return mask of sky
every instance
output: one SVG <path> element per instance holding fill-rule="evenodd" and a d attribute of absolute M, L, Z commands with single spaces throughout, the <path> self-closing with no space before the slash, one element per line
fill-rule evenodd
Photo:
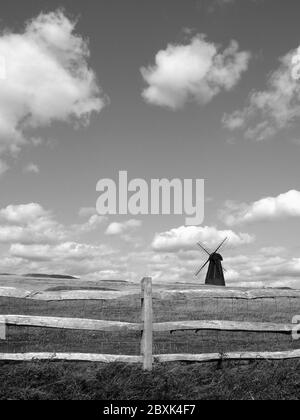
<path fill-rule="evenodd" d="M 145 274 L 157 282 L 205 282 L 205 272 L 197 279 L 193 276 L 206 257 L 196 245 L 198 240 L 212 250 L 227 236 L 228 241 L 222 252 L 228 285 L 254 287 L 300 287 L 300 253 L 299 232 L 300 210 L 299 161 L 300 151 L 300 53 L 299 0 L 164 0 L 157 2 L 138 0 L 83 1 L 27 0 L 25 5 L 13 0 L 0 5 L 0 273 L 46 273 L 69 274 L 91 279 L 119 279 L 138 282 Z M 201 226 L 185 226 L 185 216 L 109 216 L 102 216 L 96 213 L 97 181 L 105 178 L 118 179 L 118 171 L 127 171 L 129 179 L 140 178 L 149 182 L 153 179 L 205 179 L 205 219 Z"/>

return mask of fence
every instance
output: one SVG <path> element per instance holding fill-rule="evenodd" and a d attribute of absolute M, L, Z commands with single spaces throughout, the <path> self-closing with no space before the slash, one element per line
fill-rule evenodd
<path fill-rule="evenodd" d="M 261 322 L 246 320 L 236 320 L 234 313 L 231 320 L 223 320 L 217 319 L 211 314 L 212 319 L 189 319 L 189 304 L 196 299 L 201 299 L 207 302 L 212 299 L 226 303 L 223 309 L 228 312 L 228 302 L 232 300 L 246 302 L 254 302 L 259 301 L 268 302 L 271 298 L 277 304 L 277 299 L 283 299 L 296 302 L 294 311 L 300 310 L 300 291 L 294 290 L 265 289 L 255 290 L 204 287 L 194 290 L 157 290 L 153 292 L 151 278 L 144 278 L 141 284 L 141 293 L 135 290 L 123 291 L 106 291 L 84 290 L 45 292 L 31 292 L 8 288 L 0 289 L 0 297 L 8 299 L 18 299 L 37 302 L 62 302 L 95 301 L 97 306 L 101 302 L 125 299 L 141 300 L 140 312 L 142 318 L 137 322 L 129 322 L 93 319 L 24 315 L 0 315 L 0 339 L 7 340 L 3 326 L 24 327 L 61 330 L 94 332 L 132 334 L 141 334 L 140 343 L 140 354 L 136 355 L 85 353 L 41 352 L 0 353 L 0 360 L 7 361 L 54 360 L 101 362 L 106 363 L 113 362 L 142 363 L 145 370 L 151 370 L 154 362 L 171 362 L 175 361 L 198 362 L 206 362 L 228 360 L 243 360 L 262 359 L 279 360 L 300 358 L 300 349 L 287 349 L 283 351 L 220 351 L 212 353 L 177 353 L 155 354 L 155 337 L 161 334 L 179 332 L 189 332 L 193 331 L 197 333 L 204 331 L 211 335 L 215 332 L 250 333 L 291 336 L 295 328 L 290 317 L 290 323 L 274 321 L 270 322 Z M 174 321 L 155 322 L 159 316 L 158 305 L 162 305 L 165 314 L 168 308 L 172 305 L 177 307 L 177 312 L 181 311 L 182 301 L 187 305 L 185 319 Z M 206 311 L 204 303 L 200 309 L 205 316 Z"/>

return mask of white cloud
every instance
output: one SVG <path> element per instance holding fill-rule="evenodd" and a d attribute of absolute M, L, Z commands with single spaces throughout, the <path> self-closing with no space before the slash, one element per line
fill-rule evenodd
<path fill-rule="evenodd" d="M 244 109 L 236 111 L 231 114 L 225 114 L 223 120 L 224 126 L 232 131 L 242 129 L 246 138 L 253 139 L 259 141 L 264 140 L 275 135 L 279 131 L 288 127 L 300 119 L 300 83 L 293 75 L 293 66 L 292 61 L 295 51 L 291 51 L 280 59 L 280 67 L 270 75 L 267 84 L 266 90 L 252 92 Z"/>
<path fill-rule="evenodd" d="M 28 164 L 28 165 L 24 167 L 24 173 L 30 173 L 37 174 L 41 171 L 40 170 L 38 166 L 38 165 L 32 163 Z"/>
<path fill-rule="evenodd" d="M 199 241 L 203 244 L 209 247 L 215 247 L 228 236 L 228 246 L 232 247 L 241 245 L 248 244 L 254 241 L 254 237 L 246 233 L 236 233 L 230 230 L 221 231 L 214 227 L 199 227 L 191 226 L 187 227 L 183 226 L 176 229 L 173 229 L 167 232 L 156 234 L 152 244 L 153 249 L 158 252 L 177 252 L 181 250 L 190 250 L 194 249 Z"/>
<path fill-rule="evenodd" d="M 44 209 L 40 204 L 32 203 L 23 205 L 11 205 L 0 210 L 0 242 L 1 246 L 0 271 L 21 273 L 28 272 L 41 272 L 84 275 L 98 273 L 100 278 L 102 270 L 109 270 L 113 266 L 121 272 L 126 272 L 126 267 L 117 261 L 113 261 L 114 250 L 104 244 L 88 244 L 80 242 L 82 235 L 97 230 L 104 225 L 106 218 L 94 214 L 81 224 L 71 224 L 66 226 L 56 220 L 53 213 Z M 8 251 L 5 251 L 5 245 L 9 245 Z"/>
<path fill-rule="evenodd" d="M 245 223 L 276 220 L 294 217 L 300 217 L 300 191 L 292 190 L 286 193 L 281 194 L 276 197 L 271 197 L 263 198 L 255 202 L 248 204 L 244 203 L 226 202 L 225 209 L 220 212 L 220 217 L 228 226 L 232 226 Z"/>
<path fill-rule="evenodd" d="M 45 217 L 49 217 L 50 213 L 44 210 L 39 204 L 35 203 L 29 203 L 31 204 L 19 205 L 10 205 L 0 210 L 0 221 L 5 221 L 9 223 L 21 224 L 33 222 L 39 218 Z"/>
<path fill-rule="evenodd" d="M 68 259 L 75 260 L 84 260 L 99 257 L 97 258 L 102 258 L 104 254 L 107 255 L 107 250 L 105 246 L 97 246 L 72 242 L 65 242 L 60 244 L 54 245 L 45 244 L 35 245 L 11 244 L 10 251 L 11 256 L 24 259 L 43 261 L 64 261 Z"/>
<path fill-rule="evenodd" d="M 106 217 L 97 215 L 98 214 L 93 214 L 95 215 L 90 216 L 87 222 L 80 224 L 76 224 L 72 226 L 72 230 L 78 234 L 83 233 L 88 233 L 94 231 L 104 224 L 108 219 Z"/>
<path fill-rule="evenodd" d="M 0 80 L 0 153 L 17 153 L 22 145 L 28 142 L 27 130 L 50 125 L 53 121 L 67 121 L 75 120 L 87 123 L 92 112 L 101 112 L 105 104 L 105 100 L 97 83 L 95 74 L 89 67 L 87 61 L 90 54 L 87 42 L 79 35 L 75 33 L 75 22 L 70 20 L 60 10 L 52 13 L 42 14 L 27 23 L 24 32 L 16 33 L 7 30 L 0 35 L 0 56 L 4 58 L 6 69 L 6 80 Z"/>
<path fill-rule="evenodd" d="M 66 231 L 64 227 L 55 220 L 51 212 L 44 210 L 43 207 L 35 203 L 24 205 L 12 205 L 0 210 L 0 242 L 5 243 L 12 243 L 16 242 L 24 244 L 34 244 L 58 242 L 65 239 L 66 235 Z"/>
<path fill-rule="evenodd" d="M 108 227 L 106 231 L 106 235 L 113 236 L 119 236 L 135 230 L 142 226 L 142 222 L 138 220 L 133 219 L 122 223 L 111 223 Z"/>
<path fill-rule="evenodd" d="M 19 273 L 34 272 L 50 273 L 71 274 L 78 276 L 92 276 L 96 278 L 104 278 L 101 272 L 108 272 L 113 265 L 116 271 L 126 273 L 126 266 L 117 263 L 117 259 L 115 255 L 115 251 L 104 245 L 95 245 L 73 242 L 63 242 L 59 244 L 40 244 L 36 245 L 16 244 L 12 244 L 7 255 L 0 262 L 0 269 L 6 271 L 10 272 L 14 271 Z"/>
<path fill-rule="evenodd" d="M 174 110 L 182 108 L 188 101 L 195 101 L 200 104 L 205 104 L 209 102 L 223 90 L 229 91 L 238 83 L 243 72 L 247 70 L 250 57 L 250 53 L 243 51 L 239 51 L 238 43 L 234 40 L 223 52 L 219 52 L 219 47 L 216 45 L 207 41 L 204 35 L 197 35 L 192 39 L 188 45 L 177 45 L 169 44 L 166 50 L 162 50 L 157 53 L 155 59 L 155 65 L 147 68 L 143 67 L 141 70 L 142 76 L 149 86 L 143 91 L 143 97 L 149 103 L 170 108 Z"/>
<path fill-rule="evenodd" d="M 228 285 L 234 286 L 245 287 L 285 287 L 300 288 L 300 258 L 294 258 L 282 257 L 282 251 L 268 256 L 265 252 L 247 256 L 240 256 L 228 258 L 225 259 L 225 263 L 235 275 L 231 276 L 226 275 L 228 281 Z"/>
<path fill-rule="evenodd" d="M 268 257 L 272 257 L 284 254 L 286 251 L 287 250 L 283 247 L 265 247 L 260 250 L 260 253 Z"/>
<path fill-rule="evenodd" d="M 245 118 L 242 112 L 238 111 L 236 111 L 230 115 L 225 115 L 223 118 L 223 123 L 227 129 L 233 131 L 237 129 L 241 128 L 244 126 Z"/>
<path fill-rule="evenodd" d="M 61 242 L 96 230 L 103 225 L 107 218 L 96 215 L 91 216 L 86 222 L 79 224 L 74 224 L 69 226 L 65 226 L 57 221 L 52 213 L 46 210 L 40 205 L 36 203 L 21 205 L 12 205 L 0 210 L 0 243 L 36 244 L 49 244 Z"/>

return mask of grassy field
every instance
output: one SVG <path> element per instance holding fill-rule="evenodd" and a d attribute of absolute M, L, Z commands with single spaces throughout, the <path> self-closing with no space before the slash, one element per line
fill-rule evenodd
<path fill-rule="evenodd" d="M 263 361 L 251 363 L 234 363 L 226 362 L 222 367 L 215 364 L 180 364 L 156 365 L 152 373 L 144 373 L 139 366 L 116 364 L 109 365 L 70 363 L 12 363 L 0 364 L 0 399 L 37 400 L 55 399 L 62 400 L 134 400 L 138 399 L 147 400 L 228 400 L 291 399 L 295 400 L 299 399 L 300 387 L 300 363 L 295 361 L 272 362 Z"/>
<path fill-rule="evenodd" d="M 0 398 L 35 399 L 57 398 L 74 399 L 133 399 L 138 398 L 153 399 L 157 398 L 168 399 L 216 399 L 300 398 L 300 365 L 298 361 L 275 362 L 261 361 L 252 363 L 237 363 L 229 362 L 205 364 L 176 364 L 157 365 L 152 373 L 144 373 L 139 366 L 113 365 L 99 365 L 76 363 L 0 363 L 0 372 L 2 380 L 0 386 Z M 155 322 L 182 320 L 211 319 L 220 320 L 282 322 L 291 323 L 292 317 L 300 312 L 299 299 L 278 298 L 248 301 L 229 299 L 178 299 L 169 301 L 154 299 L 153 305 Z M 0 342 L 0 352 L 75 352 L 138 355 L 140 351 L 140 333 L 133 332 L 129 334 L 74 331 L 24 327 L 8 327 L 8 340 Z M 154 353 L 202 353 L 238 351 L 273 351 L 297 349 L 300 344 L 288 335 L 272 334 L 216 332 L 198 332 L 154 333 Z M 114 301 L 44 302 L 7 298 L 0 298 L 0 314 L 37 315 L 101 319 L 134 322 L 140 322 L 140 300 L 132 297 Z M 88 285 L 92 288 L 112 288 L 114 284 L 108 285 Z M 65 287 L 55 284 L 47 288 L 52 290 Z"/>

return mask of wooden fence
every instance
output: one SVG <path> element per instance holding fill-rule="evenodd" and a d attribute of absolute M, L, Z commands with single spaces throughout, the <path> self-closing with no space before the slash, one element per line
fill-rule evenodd
<path fill-rule="evenodd" d="M 198 290 L 163 290 L 152 292 L 152 278 L 143 278 L 141 285 L 141 294 L 134 291 L 115 292 L 111 291 L 72 291 L 50 292 L 32 292 L 11 288 L 0 288 L 0 297 L 4 297 L 45 301 L 103 300 L 109 300 L 135 296 L 141 298 L 141 323 L 134 323 L 102 320 L 55 317 L 12 315 L 0 315 L 0 328 L 4 326 L 22 326 L 74 330 L 82 330 L 108 332 L 122 332 L 141 331 L 141 351 L 139 356 L 99 354 L 67 353 L 0 353 L 0 361 L 62 360 L 69 361 L 80 361 L 110 363 L 111 362 L 142 363 L 144 370 L 151 370 L 154 362 L 171 362 L 176 361 L 199 362 L 207 362 L 225 360 L 247 360 L 258 359 L 279 360 L 300 358 L 300 349 L 296 350 L 277 352 L 242 352 L 199 354 L 169 354 L 153 355 L 153 335 L 157 332 L 192 331 L 218 331 L 292 334 L 295 328 L 295 324 L 284 324 L 264 322 L 243 322 L 211 320 L 176 321 L 153 323 L 153 310 L 152 306 L 153 298 L 165 299 L 178 298 L 200 298 L 243 299 L 247 300 L 275 298 L 300 298 L 300 291 L 294 290 L 264 289 L 260 290 L 216 288 L 205 287 Z M 0 338 L 5 339 L 5 335 L 0 334 Z"/>

